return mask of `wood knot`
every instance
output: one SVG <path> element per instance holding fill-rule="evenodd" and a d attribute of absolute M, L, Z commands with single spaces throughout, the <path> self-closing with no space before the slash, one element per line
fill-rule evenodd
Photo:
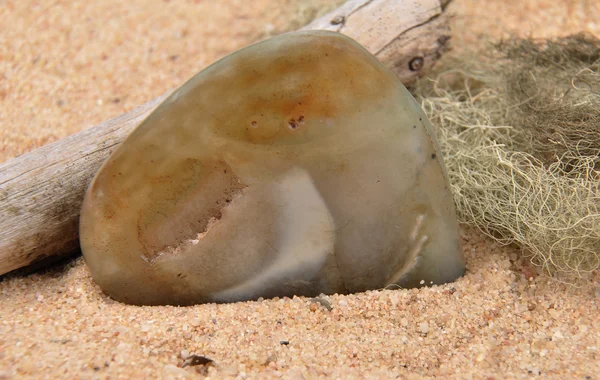
<path fill-rule="evenodd" d="M 416 57 L 412 59 L 411 59 L 409 63 L 409 69 L 412 71 L 419 71 L 423 68 L 424 64 L 424 58 L 422 57 Z"/>
<path fill-rule="evenodd" d="M 332 25 L 336 25 L 343 24 L 345 21 L 345 17 L 341 15 L 337 15 L 339 16 L 335 16 L 330 22 Z"/>

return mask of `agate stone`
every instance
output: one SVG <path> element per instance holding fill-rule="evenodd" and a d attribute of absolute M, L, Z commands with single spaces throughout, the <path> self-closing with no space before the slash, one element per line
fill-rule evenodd
<path fill-rule="evenodd" d="M 288 33 L 247 47 L 215 63 L 189 80 L 148 116 L 112 154 L 95 177 L 86 194 L 79 223 L 82 253 L 95 281 L 110 297 L 128 303 L 149 305 L 244 301 L 263 297 L 349 293 L 390 286 L 413 287 L 452 281 L 464 273 L 464 263 L 453 202 L 433 131 L 422 110 L 397 78 L 356 42 L 340 34 L 322 31 Z"/>

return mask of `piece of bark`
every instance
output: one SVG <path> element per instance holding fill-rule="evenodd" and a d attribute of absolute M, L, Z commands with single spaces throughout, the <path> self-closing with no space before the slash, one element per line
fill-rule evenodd
<path fill-rule="evenodd" d="M 11 160 L 0 165 L 0 275 L 34 263 L 75 253 L 79 250 L 78 233 L 79 212 L 85 191 L 100 166 L 114 149 L 168 94 L 165 94 L 120 116 Z M 430 69 L 446 49 L 449 38 L 448 20 L 443 13 L 448 0 L 350 0 L 337 9 L 312 22 L 302 29 L 321 29 L 337 31 L 355 39 L 395 72 L 405 84 Z"/>

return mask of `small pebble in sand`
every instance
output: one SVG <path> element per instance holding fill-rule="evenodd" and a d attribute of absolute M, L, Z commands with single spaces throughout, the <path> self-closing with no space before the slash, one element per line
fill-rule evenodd
<path fill-rule="evenodd" d="M 327 299 L 320 297 L 316 297 L 311 299 L 311 305 L 310 307 L 311 311 L 316 311 L 318 307 L 318 305 L 320 305 L 329 311 L 330 311 L 334 310 L 331 304 Z"/>

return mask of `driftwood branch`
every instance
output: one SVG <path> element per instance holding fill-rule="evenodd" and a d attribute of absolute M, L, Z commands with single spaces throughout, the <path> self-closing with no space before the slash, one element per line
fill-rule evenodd
<path fill-rule="evenodd" d="M 63 256 L 79 252 L 78 223 L 80 207 L 87 187 L 97 170 L 114 149 L 167 95 L 163 95 L 120 116 L 11 160 L 0 166 L 0 275 L 45 259 Z M 350 0 L 339 8 L 307 25 L 304 29 L 323 29 L 337 31 L 347 35 L 358 41 L 390 68 L 406 83 L 430 69 L 445 50 L 449 37 L 449 31 L 444 11 L 448 0 Z"/>

